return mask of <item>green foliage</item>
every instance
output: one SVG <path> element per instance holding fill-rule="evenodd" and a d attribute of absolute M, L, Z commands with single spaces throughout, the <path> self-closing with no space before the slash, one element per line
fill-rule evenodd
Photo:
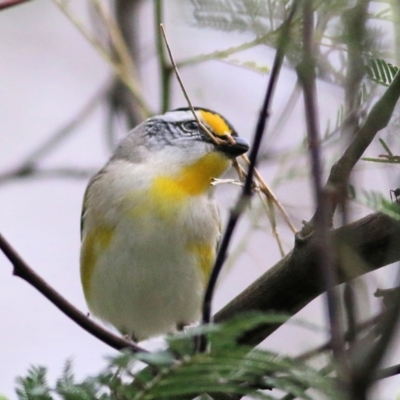
<path fill-rule="evenodd" d="M 259 0 L 191 0 L 193 8 L 193 15 L 198 26 L 201 27 L 209 27 L 215 29 L 226 31 L 250 31 L 260 35 L 264 34 L 279 27 L 287 13 L 287 7 L 290 2 L 289 0 L 269 1 L 266 7 L 265 1 Z"/>
<path fill-rule="evenodd" d="M 390 164 L 400 164 L 400 156 L 396 155 L 393 154 L 388 145 L 382 138 L 379 138 L 379 141 L 382 146 L 386 152 L 388 154 L 383 154 L 379 155 L 379 158 L 376 158 L 366 157 L 360 158 L 364 161 L 376 162 Z"/>
<path fill-rule="evenodd" d="M 108 365 L 104 371 L 97 376 L 77 382 L 72 372 L 71 363 L 67 362 L 65 369 L 53 388 L 46 383 L 46 370 L 40 367 L 30 369 L 26 377 L 18 378 L 17 394 L 20 400 L 49 400 L 61 397 L 66 400 L 117 399 L 162 399 L 193 398 L 203 393 L 213 394 L 230 393 L 249 396 L 253 398 L 274 399 L 269 389 L 277 389 L 302 399 L 311 399 L 306 392 L 309 388 L 318 390 L 333 398 L 337 398 L 333 389 L 333 380 L 303 363 L 291 358 L 280 356 L 269 351 L 238 345 L 237 340 L 247 331 L 265 323 L 281 323 L 287 320 L 287 316 L 254 313 L 237 317 L 222 325 L 215 325 L 204 328 L 195 328 L 186 333 L 181 333 L 167 338 L 168 349 L 146 354 L 133 354 L 125 352 L 108 359 Z M 211 343 L 211 351 L 201 354 L 193 352 L 195 337 L 201 333 L 206 333 Z M 147 364 L 145 368 L 139 369 L 141 363 Z"/>
<path fill-rule="evenodd" d="M 191 0 L 192 12 L 194 25 L 200 28 L 209 28 L 221 31 L 230 32 L 234 31 L 251 33 L 261 40 L 254 43 L 254 47 L 262 43 L 276 49 L 277 41 L 277 34 L 281 26 L 294 2 L 289 0 Z M 348 45 L 353 39 L 352 34 L 348 32 L 349 27 L 344 16 L 352 15 L 353 4 L 343 0 L 333 0 L 328 2 L 322 0 L 314 2 L 316 31 L 315 40 L 315 51 L 316 73 L 319 78 L 342 85 L 345 85 L 347 50 Z M 364 53 L 363 58 L 382 57 L 388 49 L 384 31 L 375 24 L 367 24 L 365 28 L 366 45 L 365 49 L 361 49 Z M 286 52 L 286 60 L 293 67 L 297 67 L 301 59 L 303 48 L 301 31 L 302 27 L 302 15 L 299 11 L 292 22 L 290 33 L 290 43 Z M 375 20 L 390 19 L 390 7 L 375 14 L 370 12 L 366 19 Z M 380 68 L 376 65 L 370 65 L 367 72 L 371 79 L 377 79 L 377 83 L 388 83 L 381 74 L 376 74 L 375 67 Z M 336 64 L 340 59 L 340 66 Z M 198 61 L 202 61 L 201 56 Z"/>
<path fill-rule="evenodd" d="M 389 156 L 393 156 L 393 154 L 389 147 L 386 143 L 382 138 L 380 138 L 378 139 L 380 143 Z"/>
<path fill-rule="evenodd" d="M 20 400 L 51 400 L 52 398 L 49 387 L 47 383 L 46 376 L 47 370 L 43 367 L 33 367 L 28 371 L 28 375 L 24 378 L 17 378 L 17 394 Z"/>
<path fill-rule="evenodd" d="M 390 6 L 387 6 L 387 7 L 373 14 L 373 16 L 375 19 L 379 19 L 392 22 L 392 10 Z"/>
<path fill-rule="evenodd" d="M 324 134 L 323 135 L 323 139 L 324 141 L 328 139 L 334 135 L 339 132 L 342 127 L 343 122 L 345 118 L 344 114 L 345 110 L 344 105 L 340 105 L 337 111 L 336 116 L 336 120 L 332 128 L 331 124 L 331 120 L 329 119 L 328 119 Z"/>
<path fill-rule="evenodd" d="M 396 195 L 393 200 L 389 200 L 382 195 L 380 192 L 362 190 L 361 195 L 356 192 L 354 186 L 350 186 L 349 191 L 349 197 L 354 200 L 358 203 L 363 205 L 378 212 L 381 212 L 395 219 L 400 219 L 400 204 L 396 200 Z"/>
<path fill-rule="evenodd" d="M 386 87 L 390 85 L 398 71 L 399 68 L 381 59 L 371 59 L 366 67 L 367 75 L 373 82 L 377 83 Z"/>
<path fill-rule="evenodd" d="M 270 70 L 271 69 L 267 66 L 258 64 L 256 62 L 250 61 L 243 61 L 230 58 L 231 59 L 224 60 L 230 64 L 245 68 L 257 73 L 264 74 L 269 74 Z"/>

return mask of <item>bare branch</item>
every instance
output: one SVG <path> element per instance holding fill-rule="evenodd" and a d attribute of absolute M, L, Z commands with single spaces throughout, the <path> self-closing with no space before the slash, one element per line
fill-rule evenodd
<path fill-rule="evenodd" d="M 203 306 L 202 319 L 202 324 L 208 324 L 211 320 L 211 305 L 216 284 L 223 265 L 226 258 L 228 248 L 238 221 L 252 194 L 252 187 L 258 153 L 266 125 L 266 121 L 269 115 L 273 96 L 280 70 L 282 66 L 286 48 L 290 37 L 289 33 L 290 23 L 297 9 L 298 1 L 294 1 L 290 13 L 286 21 L 282 25 L 282 29 L 279 42 L 265 96 L 257 124 L 254 137 L 249 156 L 249 165 L 242 192 L 237 202 L 231 211 L 227 226 L 222 238 L 218 252 L 205 294 Z M 200 343 L 199 347 L 200 351 L 205 351 L 207 346 L 205 335 L 200 336 Z"/>
<path fill-rule="evenodd" d="M 314 193 L 314 199 L 317 211 L 315 221 L 315 235 L 318 239 L 317 244 L 317 256 L 323 273 L 327 294 L 327 308 L 329 320 L 333 353 L 341 365 L 345 366 L 345 350 L 341 332 L 338 297 L 335 288 L 338 282 L 336 272 L 334 268 L 334 255 L 332 245 L 328 234 L 329 224 L 329 218 L 327 212 L 327 199 L 322 190 L 322 172 L 320 139 L 316 85 L 315 62 L 314 57 L 313 34 L 314 19 L 313 18 L 313 5 L 311 0 L 306 0 L 303 4 L 303 59 L 297 70 L 299 81 L 302 86 L 306 121 L 309 153 Z"/>
<path fill-rule="evenodd" d="M 65 139 L 75 132 L 75 130 L 93 111 L 98 104 L 103 98 L 108 89 L 109 83 L 95 93 L 78 113 L 69 121 L 63 126 L 51 135 L 48 139 L 29 154 L 19 165 L 4 173 L 0 174 L 0 184 L 3 184 L 11 180 L 30 177 L 47 177 L 51 176 L 76 177 L 86 177 L 89 171 L 70 168 L 63 168 L 39 170 L 36 165 L 40 159 L 44 157 L 59 146 Z"/>
<path fill-rule="evenodd" d="M 368 341 L 362 340 L 355 343 L 351 350 L 352 374 L 351 398 L 355 400 L 363 400 L 367 398 L 367 390 L 373 381 L 375 373 L 382 359 L 386 352 L 389 345 L 392 341 L 399 317 L 400 309 L 400 298 L 398 290 L 393 293 L 393 300 L 388 308 L 383 312 L 382 319 L 377 328 L 379 332 L 380 336 L 376 341 Z M 400 274 L 398 272 L 397 287 L 399 287 L 399 282 Z"/>
<path fill-rule="evenodd" d="M 365 73 L 363 53 L 365 46 L 366 29 L 365 28 L 368 4 L 369 0 L 358 0 L 355 6 L 342 15 L 344 30 L 343 38 L 347 46 L 347 71 L 345 79 L 345 112 L 346 118 L 342 127 L 342 132 L 345 136 L 345 138 L 349 138 L 355 134 L 359 127 L 359 121 L 358 108 L 359 110 L 358 97 L 361 83 Z"/>
<path fill-rule="evenodd" d="M 161 100 L 161 112 L 163 113 L 169 110 L 170 105 L 170 101 L 171 77 L 173 70 L 167 62 L 162 37 L 159 31 L 159 27 L 163 22 L 163 0 L 155 0 L 154 5 L 155 16 L 156 30 L 156 44 L 160 76 Z"/>
<path fill-rule="evenodd" d="M 82 179 L 86 179 L 93 175 L 97 171 L 94 169 L 82 169 L 65 167 L 53 168 L 40 169 L 33 165 L 32 167 L 13 170 L 2 174 L 0 174 L 0 185 L 5 185 L 3 184 L 10 183 L 18 179 L 37 178 L 60 178 Z"/>
<path fill-rule="evenodd" d="M 99 8 L 99 12 L 103 13 L 104 19 L 106 22 L 106 26 L 110 34 L 110 38 L 113 42 L 113 48 L 118 54 L 119 59 L 116 62 L 114 55 L 110 53 L 86 27 L 71 11 L 68 3 L 64 0 L 53 0 L 53 1 L 97 51 L 109 65 L 118 77 L 129 89 L 136 100 L 137 104 L 137 109 L 143 119 L 151 115 L 151 111 L 141 92 L 139 83 L 133 74 L 130 66 L 132 66 L 130 56 L 123 41 L 123 39 L 116 23 L 110 15 L 105 13 L 100 3 L 97 3 Z"/>
<path fill-rule="evenodd" d="M 396 365 L 378 370 L 376 374 L 375 375 L 374 379 L 379 380 L 394 376 L 400 374 L 400 364 L 398 364 Z"/>
<path fill-rule="evenodd" d="M 397 73 L 394 79 L 386 91 L 382 96 L 375 104 L 370 111 L 366 120 L 357 133 L 353 140 L 346 149 L 341 157 L 332 167 L 325 187 L 327 191 L 335 193 L 330 197 L 330 201 L 328 205 L 331 209 L 327 210 L 332 217 L 334 213 L 338 202 L 335 194 L 342 193 L 346 186 L 352 170 L 379 131 L 387 126 L 393 113 L 394 108 L 400 96 L 400 73 Z M 311 226 L 319 211 L 318 208 L 310 222 Z"/>
<path fill-rule="evenodd" d="M 60 310 L 82 328 L 108 345 L 117 350 L 128 349 L 133 352 L 148 352 L 134 343 L 133 343 L 111 333 L 92 321 L 84 314 L 77 309 L 35 273 L 6 240 L 0 233 L 0 248 L 13 266 L 13 274 L 21 278 L 30 284 L 42 294 Z"/>
<path fill-rule="evenodd" d="M 173 56 L 171 48 L 167 38 L 165 30 L 163 24 L 160 24 L 161 31 L 167 50 L 172 66 L 172 67 L 181 89 L 188 104 L 188 106 L 192 113 L 194 118 L 198 124 L 202 129 L 216 145 L 220 145 L 222 143 L 222 139 L 218 138 L 218 137 L 212 134 L 205 124 L 202 123 L 196 113 L 195 108 L 192 103 L 183 83 L 183 81 L 180 75 L 177 65 Z M 228 134 L 227 139 L 234 143 L 232 138 Z"/>
<path fill-rule="evenodd" d="M 344 339 L 346 342 L 350 342 L 353 340 L 354 336 L 367 329 L 370 329 L 374 327 L 382 320 L 382 314 L 379 314 L 365 321 L 360 323 L 355 326 L 353 331 L 349 329 L 344 335 Z M 305 361 L 315 356 L 319 355 L 324 351 L 330 350 L 333 344 L 330 339 L 323 344 L 319 346 L 305 352 L 297 356 L 295 360 L 301 361 Z"/>
<path fill-rule="evenodd" d="M 12 7 L 18 5 L 26 3 L 29 1 L 33 1 L 31 0 L 2 0 L 4 1 L 0 1 L 0 10 L 1 10 Z"/>
<path fill-rule="evenodd" d="M 293 316 L 306 305 L 325 291 L 326 287 L 322 278 L 316 250 L 316 243 L 319 239 L 314 236 L 307 242 L 297 240 L 294 249 L 216 314 L 214 318 L 215 322 L 223 322 L 242 312 L 255 311 L 286 313 Z M 334 244 L 335 254 L 345 254 L 352 259 L 351 268 L 343 261 L 344 257 L 334 261 L 339 273 L 338 283 L 343 283 L 392 263 L 400 260 L 400 246 L 395 245 L 400 239 L 400 222 L 377 212 L 347 226 L 333 230 L 330 234 Z M 277 329 L 282 324 L 266 324 L 247 334 L 240 340 L 250 345 L 257 345 Z"/>
<path fill-rule="evenodd" d="M 114 151 L 116 144 L 116 137 L 115 130 L 116 122 L 121 118 L 125 123 L 128 131 L 143 121 L 143 115 L 134 96 L 129 88 L 116 76 L 108 94 L 107 133 L 107 141 L 110 149 Z M 137 18 L 141 1 L 139 0 L 121 0 L 113 2 L 114 8 L 115 22 L 126 45 L 126 51 L 130 56 L 134 66 L 139 64 L 140 60 L 139 53 L 139 19 Z M 97 23 L 96 27 L 105 29 L 102 19 L 92 7 Z M 110 35 L 106 32 L 106 39 Z M 107 43 L 112 44 L 109 40 Z"/>

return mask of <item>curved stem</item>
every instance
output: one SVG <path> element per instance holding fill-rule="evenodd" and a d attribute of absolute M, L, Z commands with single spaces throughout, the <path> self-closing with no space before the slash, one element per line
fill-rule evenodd
<path fill-rule="evenodd" d="M 160 72 L 161 100 L 161 113 L 164 113 L 169 110 L 170 106 L 170 99 L 171 77 L 173 70 L 166 60 L 165 50 L 162 37 L 160 30 L 160 26 L 163 22 L 163 0 L 155 0 L 154 8 L 155 10 L 155 23 L 156 44 L 158 60 L 159 68 Z"/>
<path fill-rule="evenodd" d="M 231 211 L 227 227 L 223 236 L 206 291 L 203 304 L 202 317 L 202 324 L 207 324 L 211 322 L 211 305 L 217 281 L 226 258 L 228 248 L 238 221 L 248 202 L 252 194 L 253 179 L 255 172 L 255 168 L 257 157 L 266 125 L 267 120 L 272 102 L 274 92 L 284 57 L 286 47 L 289 41 L 289 32 L 290 24 L 297 8 L 298 1 L 295 1 L 287 20 L 283 24 L 279 42 L 265 96 L 257 124 L 255 133 L 249 157 L 249 166 L 242 192 L 235 206 Z M 203 353 L 207 347 L 207 341 L 205 335 L 200 335 L 198 350 Z"/>
<path fill-rule="evenodd" d="M 70 303 L 33 271 L 0 233 L 0 248 L 12 264 L 14 268 L 13 274 L 21 278 L 32 285 L 61 311 L 81 327 L 88 332 L 116 350 L 128 349 L 135 353 L 142 352 L 148 352 L 134 343 L 126 340 L 111 333 L 89 319 L 85 314 L 81 312 Z"/>

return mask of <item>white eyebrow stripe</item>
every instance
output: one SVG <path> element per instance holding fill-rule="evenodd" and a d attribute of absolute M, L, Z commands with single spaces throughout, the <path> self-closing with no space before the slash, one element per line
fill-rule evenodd
<path fill-rule="evenodd" d="M 182 122 L 190 120 L 194 120 L 193 113 L 189 110 L 187 111 L 172 111 L 168 112 L 163 115 L 163 120 L 167 122 Z M 196 114 L 202 121 L 202 119 L 198 112 L 196 110 Z"/>

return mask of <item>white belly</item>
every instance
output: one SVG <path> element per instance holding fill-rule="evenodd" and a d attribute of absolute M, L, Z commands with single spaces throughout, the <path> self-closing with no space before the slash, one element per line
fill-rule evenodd
<path fill-rule="evenodd" d="M 185 210 L 191 215 L 185 214 L 186 225 L 182 225 L 183 215 L 176 215 L 172 221 L 166 221 L 147 216 L 141 220 L 137 218 L 126 220 L 119 224 L 105 254 L 97 259 L 91 280 L 88 301 L 89 308 L 94 315 L 111 324 L 123 333 L 133 334 L 138 340 L 175 330 L 178 324 L 189 324 L 199 319 L 203 297 L 205 280 L 196 255 L 188 250 L 188 243 L 194 240 L 202 240 L 215 246 L 219 232 L 216 222 L 210 223 L 203 222 L 214 218 L 210 210 L 209 200 L 204 197 L 204 201 L 196 204 L 195 211 Z"/>

